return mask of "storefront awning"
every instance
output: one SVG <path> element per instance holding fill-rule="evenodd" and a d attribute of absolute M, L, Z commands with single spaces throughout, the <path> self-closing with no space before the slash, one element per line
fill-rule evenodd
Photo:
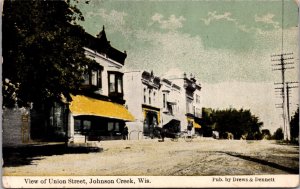
<path fill-rule="evenodd" d="M 201 128 L 201 125 L 195 122 L 194 118 L 187 117 L 187 121 L 189 121 L 193 123 L 194 128 Z"/>
<path fill-rule="evenodd" d="M 74 116 L 83 115 L 88 115 L 104 117 L 123 120 L 126 121 L 134 121 L 134 117 L 133 116 L 123 105 L 115 103 L 91 98 L 81 95 L 77 95 L 75 96 L 71 95 L 72 99 L 72 101 L 69 107 L 71 111 Z"/>
<path fill-rule="evenodd" d="M 194 123 L 194 128 L 196 128 L 200 129 L 201 127 L 201 125 L 195 122 Z"/>

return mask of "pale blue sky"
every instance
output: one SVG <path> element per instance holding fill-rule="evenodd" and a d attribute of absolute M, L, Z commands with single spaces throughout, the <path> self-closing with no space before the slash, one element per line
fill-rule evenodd
<path fill-rule="evenodd" d="M 161 75 L 171 69 L 175 68 L 185 72 L 195 74 L 200 83 L 205 83 L 206 88 L 203 88 L 204 96 L 204 105 L 212 108 L 228 107 L 232 105 L 237 108 L 243 107 L 252 109 L 265 122 L 265 126 L 271 128 L 279 127 L 280 118 L 278 118 L 280 111 L 276 110 L 274 104 L 281 101 L 274 98 L 273 82 L 280 82 L 280 73 L 272 71 L 271 54 L 281 53 L 282 11 L 282 0 L 212 0 L 208 1 L 202 0 L 195 1 L 189 0 L 184 1 L 174 0 L 161 1 L 155 0 L 151 1 L 117 0 L 93 0 L 88 4 L 79 4 L 80 10 L 84 13 L 85 21 L 80 23 L 88 33 L 95 35 L 105 26 L 108 38 L 113 46 L 122 51 L 126 50 L 128 54 L 125 65 L 125 69 L 153 70 L 156 75 Z M 298 11 L 297 4 L 292 0 L 284 0 L 284 52 L 294 52 L 295 63 L 298 63 Z M 298 81 L 298 69 L 285 72 L 288 81 Z M 236 94 L 229 88 L 234 86 L 236 91 L 241 91 L 242 95 Z M 217 88 L 218 84 L 229 89 Z M 293 98 L 298 99 L 298 93 Z M 261 87 L 253 88 L 256 84 Z M 295 64 L 296 69 L 299 64 Z"/>

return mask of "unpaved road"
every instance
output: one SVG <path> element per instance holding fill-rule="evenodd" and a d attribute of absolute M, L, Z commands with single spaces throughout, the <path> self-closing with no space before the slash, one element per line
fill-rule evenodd
<path fill-rule="evenodd" d="M 20 175 L 24 176 L 29 175 L 34 176 L 53 175 L 87 175 L 91 176 L 98 175 L 141 175 L 166 176 L 197 175 L 201 176 L 208 175 L 240 175 L 283 174 L 298 174 L 299 166 L 299 146 L 283 145 L 278 144 L 274 141 L 252 141 L 230 140 L 216 140 L 201 138 L 197 138 L 190 142 L 186 142 L 182 140 L 174 142 L 167 139 L 165 142 L 160 142 L 156 139 L 151 140 L 133 141 L 102 141 L 96 144 L 102 149 L 98 152 L 80 153 L 73 152 L 69 153 L 53 149 L 44 153 L 35 153 L 28 155 L 28 151 L 16 153 L 6 153 L 3 171 L 4 175 Z"/>

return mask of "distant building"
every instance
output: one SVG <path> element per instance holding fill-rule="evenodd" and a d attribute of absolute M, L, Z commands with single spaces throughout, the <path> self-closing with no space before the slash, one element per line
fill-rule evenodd
<path fill-rule="evenodd" d="M 180 107 L 182 107 L 184 102 L 183 103 L 184 99 L 181 98 L 183 92 L 182 88 L 168 80 L 168 79 L 163 78 L 161 81 L 161 85 L 162 85 L 160 93 L 161 101 L 161 106 L 162 110 L 161 114 L 162 120 L 162 127 L 166 127 L 174 132 L 180 132 L 181 128 L 181 122 L 184 116 L 184 112 L 182 112 Z"/>
<path fill-rule="evenodd" d="M 201 88 L 200 84 L 197 84 L 195 78 L 187 78 L 185 74 L 180 77 L 171 77 L 170 79 L 165 77 L 160 78 L 154 75 L 153 72 L 141 71 L 130 71 L 124 73 L 124 96 L 126 100 L 126 105 L 129 111 L 133 114 L 136 119 L 134 122 L 126 123 L 129 125 L 130 139 L 141 139 L 153 136 L 153 129 L 155 126 L 167 128 L 172 130 L 172 132 L 180 132 L 186 130 L 189 123 L 192 127 L 192 133 L 194 133 L 201 128 L 199 121 L 202 117 L 201 112 L 202 109 L 200 101 L 200 92 Z"/>
<path fill-rule="evenodd" d="M 161 85 L 160 82 L 160 78 L 154 75 L 153 72 L 141 71 L 132 71 L 128 72 L 125 72 L 124 79 L 124 89 L 125 93 L 124 97 L 126 100 L 126 105 L 128 109 L 134 116 L 136 118 L 134 122 L 127 123 L 129 127 L 129 139 L 141 139 L 143 138 L 152 137 L 153 132 L 153 128 L 161 124 L 161 112 L 159 94 L 160 89 Z"/>
<path fill-rule="evenodd" d="M 181 131 L 187 130 L 189 125 L 193 126 L 192 127 L 192 133 L 195 134 L 195 129 L 200 129 L 201 127 L 197 119 L 201 118 L 201 114 L 200 93 L 201 87 L 199 83 L 197 83 L 195 77 L 191 75 L 189 78 L 186 73 L 179 73 L 181 74 L 165 76 L 167 79 L 177 86 L 182 90 L 179 97 L 178 96 L 179 102 L 179 115 L 178 117 L 180 121 L 181 127 Z M 195 98 L 199 98 L 197 103 Z"/>

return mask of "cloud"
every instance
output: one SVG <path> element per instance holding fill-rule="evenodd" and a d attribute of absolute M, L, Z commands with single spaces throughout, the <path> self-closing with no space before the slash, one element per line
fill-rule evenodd
<path fill-rule="evenodd" d="M 183 23 L 186 19 L 182 16 L 181 16 L 177 18 L 174 14 L 170 15 L 168 19 L 164 19 L 164 16 L 162 14 L 156 13 L 151 17 L 152 22 L 148 25 L 151 25 L 155 23 L 158 23 L 161 29 L 174 30 L 178 29 L 183 27 Z"/>
<path fill-rule="evenodd" d="M 211 12 L 208 12 L 208 16 L 209 17 L 200 19 L 207 25 L 208 25 L 213 21 L 221 20 L 225 20 L 233 22 L 235 22 L 235 19 L 231 18 L 231 14 L 230 12 L 226 12 L 223 14 L 217 14 L 217 12 L 215 11 Z"/>
<path fill-rule="evenodd" d="M 255 16 L 255 22 L 261 22 L 263 23 L 272 25 L 273 27 L 277 29 L 278 27 L 279 29 L 279 22 L 274 21 L 273 19 L 275 15 L 270 13 L 268 13 L 268 14 L 260 16 L 256 15 Z"/>
<path fill-rule="evenodd" d="M 128 16 L 127 15 L 127 13 L 123 12 L 119 12 L 115 10 L 111 10 L 110 12 L 102 8 L 95 12 L 88 12 L 86 15 L 87 18 L 91 18 L 97 16 L 99 16 L 103 18 L 107 22 L 114 25 L 125 25 L 125 21 L 124 17 Z"/>
<path fill-rule="evenodd" d="M 101 8 L 96 11 L 87 12 L 85 16 L 88 19 L 92 19 L 94 17 L 101 17 L 103 20 L 105 25 L 108 25 L 107 30 L 112 33 L 115 32 L 121 32 L 123 36 L 127 38 L 128 34 L 130 34 L 130 32 L 126 25 L 126 21 L 125 19 L 128 14 L 124 12 L 120 12 L 115 10 L 108 11 L 105 9 Z"/>
<path fill-rule="evenodd" d="M 223 20 L 229 22 L 234 23 L 238 29 L 244 32 L 251 32 L 252 29 L 247 27 L 246 25 L 241 24 L 236 20 L 238 19 L 232 18 L 232 14 L 229 12 L 224 12 L 223 14 L 219 14 L 215 11 L 212 12 L 208 12 L 207 18 L 201 18 L 201 19 L 205 24 L 206 25 L 210 25 L 212 22 L 217 21 L 221 21 Z"/>

